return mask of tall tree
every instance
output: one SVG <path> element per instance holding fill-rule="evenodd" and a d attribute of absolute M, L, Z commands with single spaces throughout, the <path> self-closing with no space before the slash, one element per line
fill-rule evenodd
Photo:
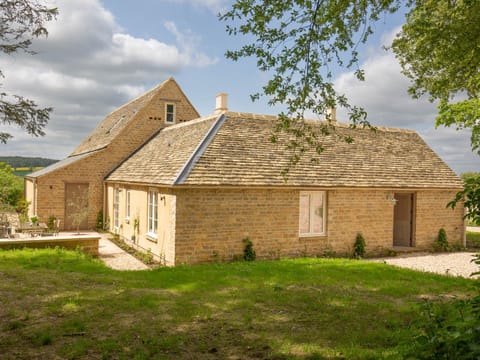
<path fill-rule="evenodd" d="M 19 51 L 23 51 L 30 54 L 36 54 L 30 48 L 33 39 L 39 37 L 49 35 L 44 25 L 47 22 L 55 18 L 58 13 L 57 8 L 50 8 L 42 4 L 36 0 L 2 0 L 0 3 L 0 51 L 4 54 L 9 55 Z M 40 108 L 34 101 L 27 99 L 20 95 L 12 94 L 0 91 L 0 122 L 6 125 L 16 125 L 23 129 L 28 133 L 34 136 L 41 136 L 45 135 L 44 128 L 48 121 L 52 108 Z M 0 131 L 0 142 L 6 143 L 8 139 L 12 138 L 12 135 L 6 132 Z M 0 77 L 4 77 L 3 73 L 0 69 Z"/>
<path fill-rule="evenodd" d="M 480 0 L 417 0 L 415 6 L 407 15 L 406 22 L 392 44 L 392 49 L 399 60 L 405 75 L 411 79 L 412 83 L 408 90 L 413 98 L 418 98 L 423 95 L 428 95 L 431 101 L 438 101 L 438 114 L 436 118 L 436 126 L 454 126 L 458 129 L 471 129 L 471 148 L 480 155 Z M 447 205 L 453 208 L 463 200 L 467 211 L 464 217 L 480 226 L 480 176 L 474 174 L 464 178 L 464 189 Z"/>
<path fill-rule="evenodd" d="M 408 90 L 413 98 L 418 98 L 423 95 L 428 95 L 431 101 L 439 100 L 436 125 L 455 126 L 459 129 L 468 128 L 472 130 L 471 141 L 472 148 L 480 155 L 480 0 L 417 0 L 415 6 L 407 15 L 406 22 L 392 44 L 392 48 L 402 67 L 404 74 L 411 79 L 412 84 Z"/>

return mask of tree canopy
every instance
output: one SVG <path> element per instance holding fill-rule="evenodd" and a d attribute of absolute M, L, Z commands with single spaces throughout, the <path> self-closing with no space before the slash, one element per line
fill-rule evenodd
<path fill-rule="evenodd" d="M 36 54 L 30 48 L 33 39 L 42 36 L 47 36 L 48 33 L 45 27 L 45 23 L 55 18 L 58 12 L 57 8 L 50 8 L 42 4 L 36 0 L 2 0 L 0 3 L 0 52 L 5 55 L 9 55 L 19 51 L 23 51 L 30 54 Z M 23 129 L 28 133 L 34 136 L 41 136 L 45 135 L 44 128 L 48 122 L 52 107 L 40 108 L 35 102 L 20 95 L 14 94 L 9 94 L 4 91 L 0 91 L 0 123 L 7 125 L 16 125 Z M 0 142 L 5 143 L 13 136 L 6 132 L 0 131 Z M 0 78 L 5 77 L 0 68 Z"/>
<path fill-rule="evenodd" d="M 447 207 L 455 208 L 458 202 L 464 201 L 464 205 L 467 210 L 464 218 L 469 220 L 472 223 L 480 227 L 480 173 L 471 172 L 473 173 L 468 173 L 462 174 L 462 178 L 464 182 L 464 189 L 457 193 L 455 199 L 448 203 Z"/>
<path fill-rule="evenodd" d="M 392 44 L 392 48 L 402 67 L 404 74 L 411 79 L 412 83 L 408 90 L 412 97 L 417 98 L 423 95 L 428 95 L 431 101 L 439 100 L 438 111 L 436 125 L 455 126 L 459 129 L 468 128 L 472 130 L 471 142 L 472 150 L 476 150 L 480 155 L 480 1 L 474 0 L 417 0 L 414 7 L 407 15 L 406 22 Z"/>
<path fill-rule="evenodd" d="M 406 17 L 406 22 L 392 44 L 392 49 L 399 60 L 405 74 L 413 81 L 409 91 L 415 99 L 426 93 L 432 101 L 439 100 L 439 113 L 436 124 L 472 129 L 472 147 L 478 150 L 480 143 L 480 104 L 479 100 L 480 72 L 480 0 L 359 0 L 345 1 L 323 0 L 237 0 L 228 11 L 219 17 L 227 23 L 226 29 L 229 34 L 235 36 L 241 35 L 250 41 L 240 48 L 227 51 L 226 56 L 234 61 L 247 57 L 256 57 L 258 68 L 268 74 L 269 78 L 262 90 L 252 95 L 252 99 L 256 101 L 261 95 L 268 97 L 270 105 L 285 105 L 287 116 L 302 120 L 306 110 L 323 117 L 329 107 L 336 106 L 346 108 L 353 126 L 368 124 L 365 111 L 359 106 L 350 104 L 347 98 L 334 88 L 333 82 L 340 69 L 354 70 L 357 80 L 364 81 L 364 73 L 358 64 L 359 46 L 367 41 L 373 30 L 374 23 L 380 18 L 402 8 L 409 11 Z M 292 124 L 284 121 L 284 128 L 289 128 Z"/>
<path fill-rule="evenodd" d="M 23 194 L 23 182 L 22 178 L 18 177 L 13 174 L 13 169 L 8 165 L 0 161 L 0 210 L 2 210 L 6 207 L 12 208 L 16 206 L 18 202 L 21 198 Z"/>

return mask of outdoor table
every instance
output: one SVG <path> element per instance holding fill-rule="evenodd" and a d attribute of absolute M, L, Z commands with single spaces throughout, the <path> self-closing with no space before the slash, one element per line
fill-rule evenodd
<path fill-rule="evenodd" d="M 39 236 L 46 232 L 48 229 L 47 225 L 45 223 L 33 224 L 25 223 L 27 224 L 21 224 L 20 227 L 16 228 L 16 232 L 27 233 L 31 235 L 32 237 Z"/>

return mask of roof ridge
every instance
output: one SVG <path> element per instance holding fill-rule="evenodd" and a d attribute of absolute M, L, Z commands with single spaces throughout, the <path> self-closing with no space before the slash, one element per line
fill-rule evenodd
<path fill-rule="evenodd" d="M 208 116 L 199 117 L 199 118 L 168 126 L 164 128 L 163 129 L 164 132 L 169 131 L 173 131 L 176 129 L 182 128 L 183 127 L 192 126 L 201 122 L 210 120 L 219 116 L 217 115 L 210 115 Z"/>
<path fill-rule="evenodd" d="M 173 77 L 171 77 L 164 82 L 165 83 L 168 81 L 172 81 L 174 82 L 181 93 L 185 98 L 188 103 L 196 113 L 198 117 L 201 117 L 200 113 L 198 111 L 195 107 L 191 102 L 189 98 L 184 92 L 182 88 Z"/>
<path fill-rule="evenodd" d="M 244 117 L 249 117 L 255 120 L 274 120 L 278 119 L 278 115 L 260 114 L 251 113 L 245 112 L 241 112 L 229 111 L 225 113 L 233 116 Z M 373 125 L 371 126 L 377 130 L 388 132 L 414 133 L 418 133 L 415 130 L 403 128 L 383 126 L 377 126 Z M 330 124 L 334 127 L 348 128 L 352 128 L 350 123 L 338 122 L 333 122 Z M 326 120 L 316 119 L 305 119 L 302 121 L 309 123 L 326 123 Z M 364 127 L 357 126 L 356 128 L 364 129 Z"/>
<path fill-rule="evenodd" d="M 117 108 L 113 110 L 104 117 L 105 118 L 118 111 L 126 107 L 136 101 L 142 98 L 143 98 L 157 90 L 161 89 L 168 81 L 173 80 L 173 78 L 170 78 L 150 89 L 146 91 L 145 91 L 133 99 L 132 99 L 126 103 Z"/>
<path fill-rule="evenodd" d="M 223 113 L 217 116 L 217 118 L 201 141 L 199 143 L 184 165 L 175 178 L 172 185 L 179 185 L 184 183 L 193 168 L 205 151 L 226 120 L 226 115 Z"/>

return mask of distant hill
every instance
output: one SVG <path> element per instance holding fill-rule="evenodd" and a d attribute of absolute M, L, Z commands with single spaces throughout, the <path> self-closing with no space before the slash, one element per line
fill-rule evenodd
<path fill-rule="evenodd" d="M 58 160 L 36 157 L 31 157 L 9 156 L 0 157 L 0 162 L 4 162 L 14 168 L 25 167 L 31 168 L 34 167 L 45 167 L 57 162 Z"/>
<path fill-rule="evenodd" d="M 12 156 L 8 157 L 0 157 L 0 162 L 3 162 L 9 165 L 14 169 L 13 173 L 18 176 L 23 177 L 31 173 L 39 170 L 54 163 L 58 162 L 58 160 L 36 157 L 29 157 Z"/>

